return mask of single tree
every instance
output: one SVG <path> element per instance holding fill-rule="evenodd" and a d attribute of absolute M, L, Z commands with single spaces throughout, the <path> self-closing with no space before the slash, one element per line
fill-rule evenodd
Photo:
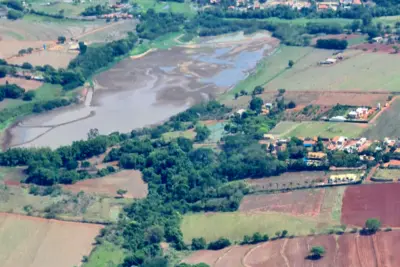
<path fill-rule="evenodd" d="M 124 196 L 127 192 L 127 190 L 123 189 L 118 189 L 116 192 L 119 197 L 121 198 L 125 197 Z"/>
<path fill-rule="evenodd" d="M 398 54 L 397 53 L 399 52 L 400 48 L 399 46 L 395 45 L 392 47 L 394 49 L 394 53 Z"/>
<path fill-rule="evenodd" d="M 322 246 L 313 246 L 310 251 L 310 253 L 309 258 L 314 260 L 319 259 L 325 254 L 325 248 Z"/>
<path fill-rule="evenodd" d="M 79 42 L 79 46 L 80 54 L 85 54 L 87 50 L 87 45 L 83 42 Z"/>
<path fill-rule="evenodd" d="M 381 223 L 378 219 L 374 218 L 370 218 L 369 220 L 368 218 L 365 224 L 365 227 L 368 232 L 372 234 L 377 232 L 379 229 L 381 225 Z"/>
<path fill-rule="evenodd" d="M 66 40 L 66 37 L 64 36 L 59 36 L 58 39 L 57 39 L 60 44 L 64 44 Z"/>
<path fill-rule="evenodd" d="M 257 113 L 261 113 L 263 104 L 263 100 L 262 99 L 258 97 L 255 97 L 250 101 L 249 108 Z"/>
<path fill-rule="evenodd" d="M 193 238 L 192 240 L 192 244 L 191 246 L 193 250 L 198 250 L 205 249 L 207 245 L 206 242 L 206 240 L 202 237 L 200 238 Z"/>
<path fill-rule="evenodd" d="M 292 68 L 295 63 L 293 60 L 289 60 L 288 63 L 288 67 L 291 68 Z"/>
<path fill-rule="evenodd" d="M 284 94 L 286 91 L 287 90 L 280 88 L 282 89 L 278 89 L 278 92 L 280 96 Z"/>
<path fill-rule="evenodd" d="M 283 230 L 281 234 L 281 238 L 283 238 L 287 236 L 288 232 L 287 230 Z"/>

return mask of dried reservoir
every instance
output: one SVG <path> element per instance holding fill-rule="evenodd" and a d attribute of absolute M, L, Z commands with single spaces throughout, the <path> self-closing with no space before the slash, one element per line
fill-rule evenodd
<path fill-rule="evenodd" d="M 271 38 L 268 33 L 258 33 L 251 36 L 244 36 L 240 34 L 211 39 L 207 38 L 194 45 L 180 46 L 165 50 L 154 51 L 142 57 L 128 58 L 116 64 L 113 68 L 98 75 L 94 79 L 95 85 L 94 92 L 89 92 L 86 101 L 80 105 L 57 110 L 44 114 L 29 117 L 8 129 L 3 147 L 27 146 L 49 146 L 53 148 L 71 143 L 76 140 L 86 139 L 88 131 L 92 128 L 98 128 L 101 134 L 108 134 L 115 131 L 128 132 L 133 129 L 159 123 L 197 103 L 211 98 L 228 90 L 245 78 L 256 66 L 258 61 L 273 52 L 278 43 L 276 39 Z"/>

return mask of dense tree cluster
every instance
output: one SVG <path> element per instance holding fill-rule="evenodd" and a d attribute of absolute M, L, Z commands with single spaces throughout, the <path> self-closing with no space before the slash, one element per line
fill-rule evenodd
<path fill-rule="evenodd" d="M 332 39 L 318 39 L 316 43 L 316 46 L 317 48 L 326 49 L 343 50 L 347 48 L 348 44 L 347 40 L 343 40 L 331 38 Z"/>
<path fill-rule="evenodd" d="M 137 25 L 136 30 L 140 38 L 148 39 L 152 40 L 165 34 L 173 32 L 179 32 L 185 20 L 185 16 L 181 14 L 169 13 L 164 12 L 160 13 L 156 13 L 153 9 L 148 9 L 147 12 L 141 15 L 141 23 Z"/>
<path fill-rule="evenodd" d="M 86 8 L 85 9 L 81 14 L 81 15 L 86 16 L 97 16 L 112 13 L 112 9 L 106 4 L 107 5 L 101 5 L 99 4 L 95 6 L 90 6 Z"/>

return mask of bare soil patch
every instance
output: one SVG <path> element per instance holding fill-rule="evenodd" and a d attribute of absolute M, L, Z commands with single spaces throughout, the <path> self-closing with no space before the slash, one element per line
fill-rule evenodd
<path fill-rule="evenodd" d="M 400 254 L 393 249 L 400 241 L 400 231 L 395 231 L 391 232 L 380 232 L 372 236 L 361 236 L 357 234 L 346 234 L 339 236 L 328 235 L 304 237 L 289 239 L 283 239 L 264 243 L 254 246 L 243 246 L 240 250 L 236 246 L 218 251 L 198 251 L 184 260 L 186 263 L 189 258 L 190 263 L 205 262 L 212 267 L 223 266 L 218 264 L 225 262 L 229 264 L 224 266 L 256 267 L 273 266 L 308 267 L 371 267 L 382 266 L 391 267 L 400 266 Z M 323 246 L 326 251 L 325 255 L 320 259 L 315 261 L 306 259 L 312 246 Z M 211 255 L 217 255 L 218 259 L 210 261 Z"/>
<path fill-rule="evenodd" d="M 345 224 L 360 226 L 364 226 L 366 220 L 370 218 L 379 218 L 383 226 L 400 227 L 400 197 L 399 193 L 400 188 L 400 184 L 396 183 L 392 184 L 374 184 L 355 186 L 351 186 L 346 189 L 343 200 L 342 213 L 341 221 Z"/>
<path fill-rule="evenodd" d="M 392 54 L 396 51 L 393 49 L 393 45 L 390 45 L 378 43 L 365 43 L 357 45 L 356 45 L 351 48 L 365 51 L 372 52 L 388 53 Z M 395 59 L 396 58 L 392 59 L 395 60 Z"/>
<path fill-rule="evenodd" d="M 34 90 L 40 87 L 43 83 L 39 81 L 33 80 L 29 80 L 21 78 L 9 77 L 3 77 L 5 78 L 0 78 L 0 85 L 4 85 L 7 82 L 11 84 L 15 84 L 23 88 L 27 91 L 32 90 Z"/>
<path fill-rule="evenodd" d="M 93 247 L 93 243 L 95 237 L 103 226 L 101 225 L 67 222 L 37 218 L 19 215 L 0 213 L 0 235 L 1 239 L 0 246 L 0 265 L 3 267 L 51 267 L 55 266 L 60 267 L 81 266 L 82 256 L 89 255 Z"/>
<path fill-rule="evenodd" d="M 278 194 L 252 195 L 245 196 L 238 210 L 245 212 L 252 211 L 272 211 L 290 213 L 294 215 L 300 215 L 317 216 L 320 212 L 324 197 L 325 189 L 317 189 L 315 190 L 306 190 L 289 192 Z"/>
<path fill-rule="evenodd" d="M 101 194 L 113 197 L 117 197 L 116 191 L 119 189 L 123 189 L 128 191 L 124 196 L 126 198 L 143 198 L 147 196 L 148 190 L 147 184 L 143 181 L 141 172 L 134 170 L 123 170 L 114 174 L 99 178 L 89 179 L 81 181 L 71 185 L 66 185 L 62 187 L 73 192 L 77 192 L 82 191 L 89 193 Z"/>
<path fill-rule="evenodd" d="M 78 53 L 73 52 L 55 51 L 44 50 L 19 57 L 13 57 L 7 61 L 12 64 L 17 64 L 21 65 L 26 61 L 34 66 L 38 66 L 50 65 L 56 68 L 63 68 L 67 67 L 70 61 L 77 56 Z"/>

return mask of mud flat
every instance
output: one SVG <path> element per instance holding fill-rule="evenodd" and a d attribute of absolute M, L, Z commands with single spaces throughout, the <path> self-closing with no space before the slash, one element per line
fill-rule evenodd
<path fill-rule="evenodd" d="M 224 38 L 222 43 L 205 41 L 191 47 L 176 47 L 166 50 L 155 51 L 141 58 L 136 59 L 128 58 L 122 61 L 109 70 L 96 76 L 94 92 L 90 102 L 79 106 L 64 108 L 41 115 L 29 117 L 7 130 L 7 137 L 2 147 L 27 146 L 49 146 L 53 148 L 71 143 L 76 140 L 86 139 L 88 131 L 92 128 L 98 128 L 101 134 L 108 134 L 115 131 L 128 132 L 134 129 L 159 123 L 197 103 L 214 97 L 230 89 L 239 81 L 246 78 L 249 73 L 256 67 L 257 62 L 272 51 L 278 43 L 266 33 L 259 33 L 251 37 L 240 36 L 232 41 L 228 38 Z"/>

